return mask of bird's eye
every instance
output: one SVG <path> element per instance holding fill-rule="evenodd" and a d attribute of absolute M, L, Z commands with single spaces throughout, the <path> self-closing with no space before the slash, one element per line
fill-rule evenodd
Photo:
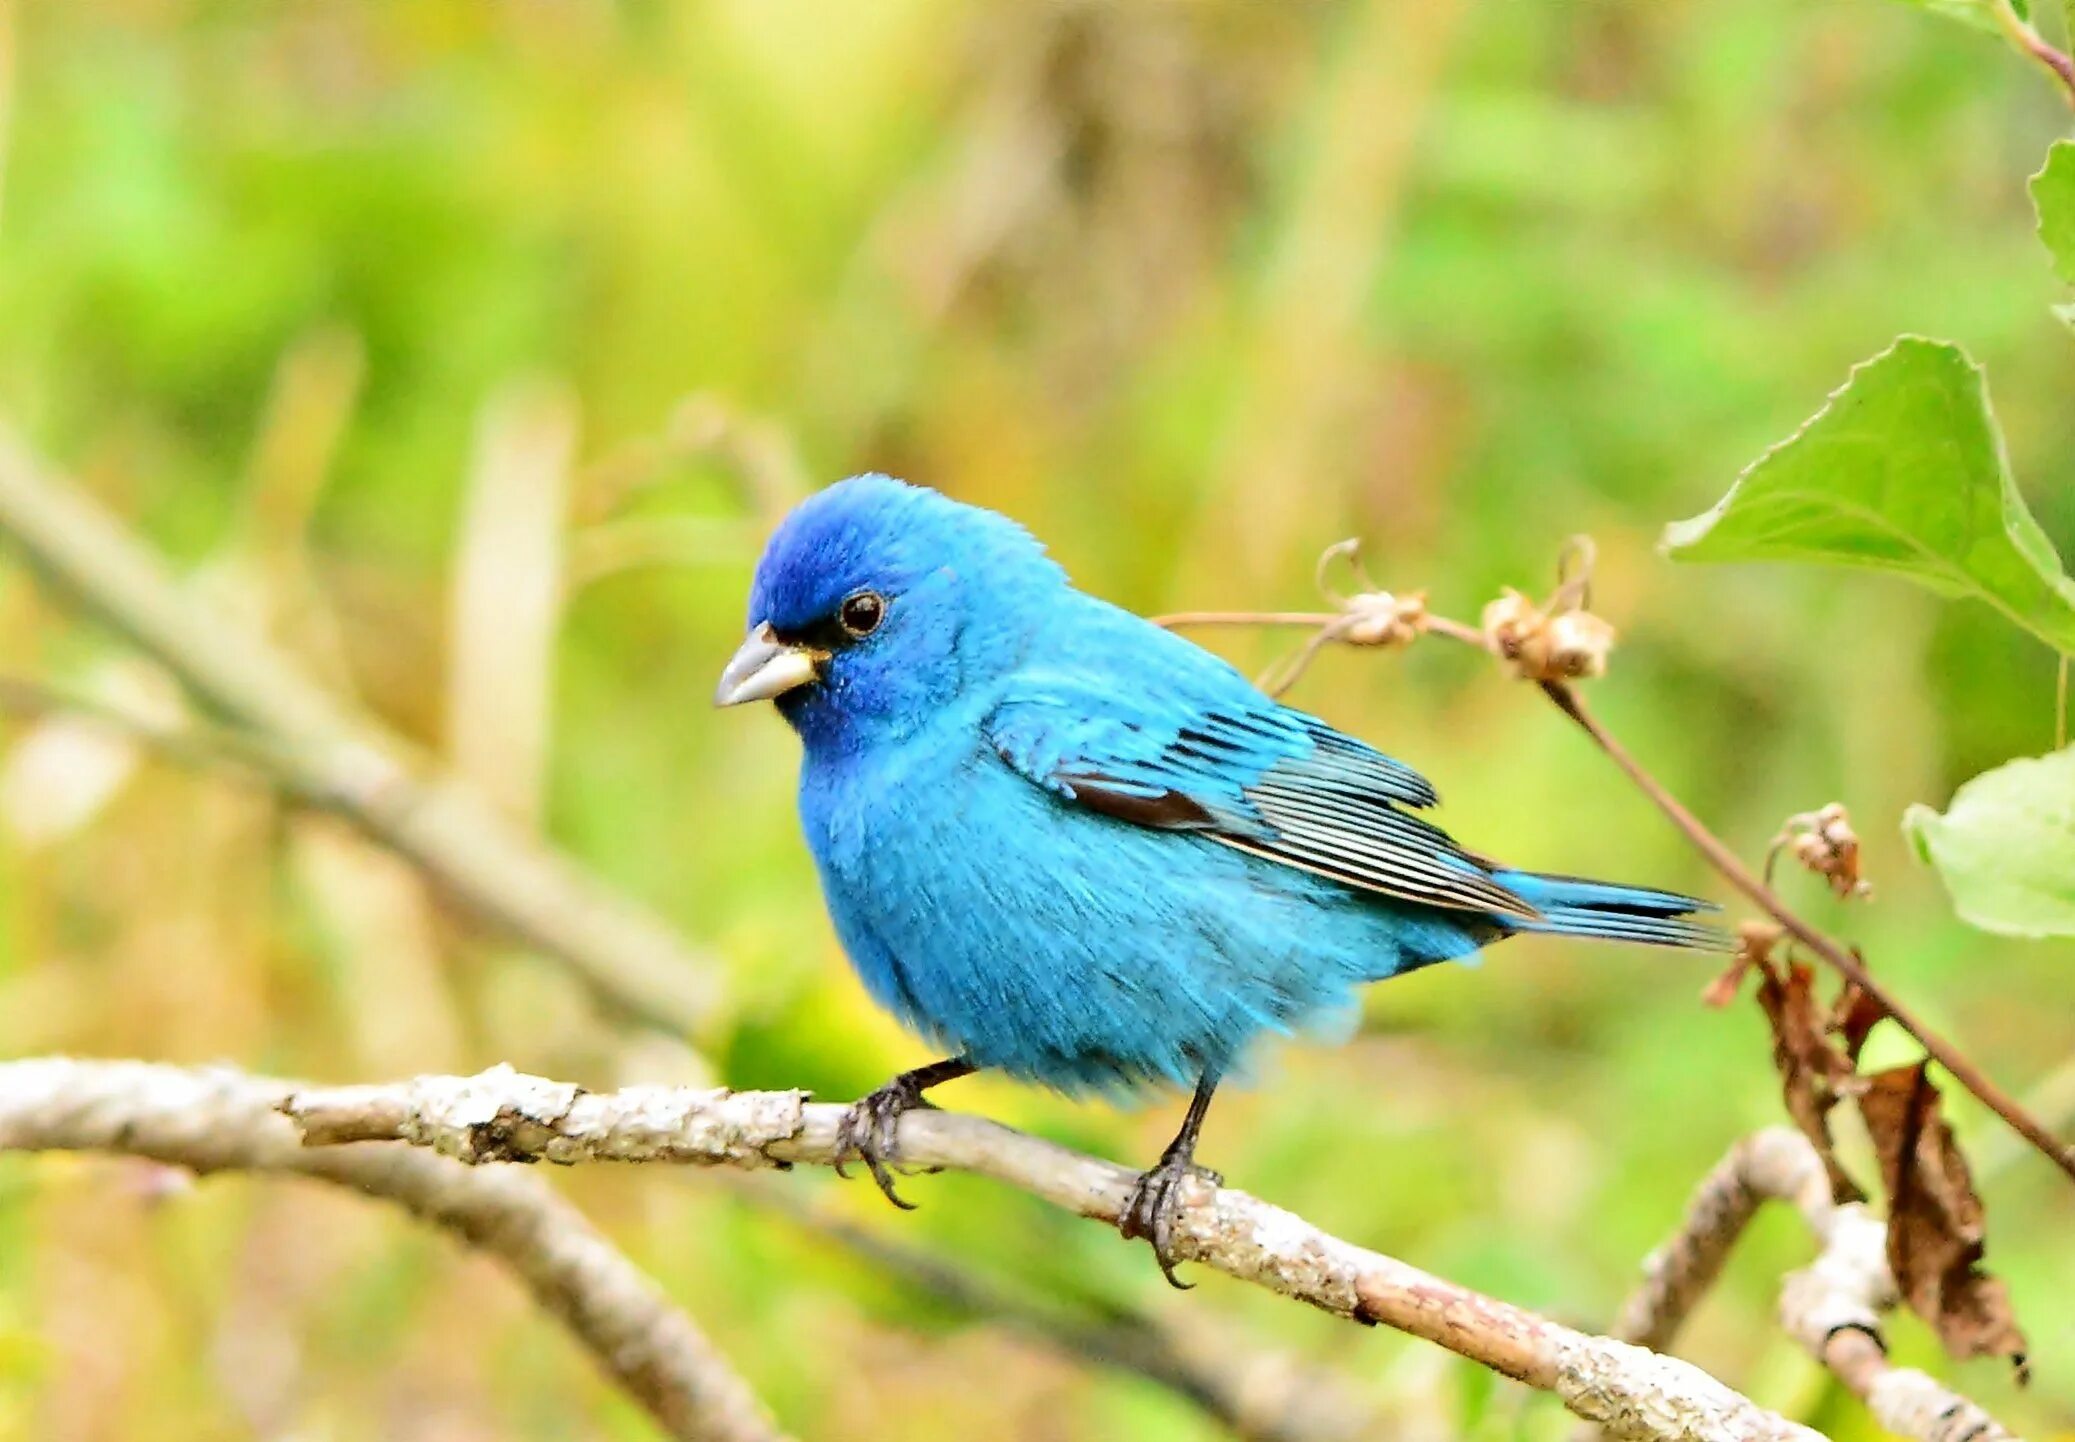
<path fill-rule="evenodd" d="M 838 619 L 844 631 L 853 638 L 863 638 L 876 630 L 883 620 L 887 609 L 887 602 L 880 594 L 868 590 L 854 593 L 844 599 L 839 608 Z"/>

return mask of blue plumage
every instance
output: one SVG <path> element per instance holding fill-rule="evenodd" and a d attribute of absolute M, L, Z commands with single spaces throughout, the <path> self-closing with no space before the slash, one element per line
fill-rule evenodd
<path fill-rule="evenodd" d="M 1362 984 L 1463 955 L 1518 931 L 1532 931 L 1679 946 L 1718 946 L 1720 933 L 1686 918 L 1703 904 L 1671 893 L 1500 869 L 1462 850 L 1424 815 L 1436 794 L 1413 769 L 1261 693 L 1235 670 L 1190 642 L 1076 590 L 1028 533 L 999 516 L 878 475 L 842 481 L 801 504 L 769 542 L 751 593 L 751 636 L 723 676 L 721 702 L 771 698 L 804 739 L 799 811 L 838 933 L 872 995 L 954 1056 L 862 1103 L 853 1140 L 883 1182 L 894 1117 L 930 1083 L 988 1067 L 1062 1090 L 1128 1092 L 1159 1083 L 1198 1087 L 1189 1127 L 1149 1179 L 1139 1224 L 1162 1252 L 1173 1190 L 1213 1087 L 1256 1039 L 1344 1009 Z"/>

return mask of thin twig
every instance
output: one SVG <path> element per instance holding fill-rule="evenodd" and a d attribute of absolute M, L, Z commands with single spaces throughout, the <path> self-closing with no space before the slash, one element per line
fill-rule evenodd
<path fill-rule="evenodd" d="M 271 790 L 278 789 L 282 758 L 265 750 L 263 741 L 247 733 L 195 722 L 169 722 L 129 706 L 17 676 L 0 674 L 0 712 L 41 720 L 58 720 L 99 731 L 187 769 L 217 773 Z"/>
<path fill-rule="evenodd" d="M 1799 916 L 1634 758 L 1588 709 L 1574 687 L 1558 680 L 1537 683 L 1552 702 L 1590 737 L 1694 845 L 1725 879 L 1779 923 L 1785 930 L 1856 986 L 1959 1082 L 2065 1172 L 2075 1178 L 2075 1146 L 2066 1145 L 1948 1041 L 1934 1031 L 1874 978 L 1858 956 Z"/>
<path fill-rule="evenodd" d="M 1320 628 L 1330 626 L 1344 618 L 1342 612 L 1194 611 L 1167 614 L 1152 618 L 1152 624 L 1171 629 L 1202 627 L 1263 626 Z"/>
<path fill-rule="evenodd" d="M 2010 1434 L 1981 1408 L 1920 1371 L 1891 1365 L 1880 1332 L 1880 1320 L 1898 1301 L 1885 1253 L 1885 1225 L 1861 1203 L 1835 1204 L 1822 1161 L 1806 1138 L 1787 1128 L 1772 1128 L 1742 1139 L 1696 1189 L 1678 1232 L 1646 1262 L 1644 1282 L 1623 1307 L 1613 1335 L 1651 1348 L 1667 1347 L 1716 1276 L 1762 1202 L 1785 1201 L 1801 1212 L 1820 1248 L 1815 1262 L 1785 1279 L 1780 1302 L 1781 1320 L 1788 1333 L 1866 1403 L 1883 1429 L 1920 1442 L 2013 1442 Z"/>
<path fill-rule="evenodd" d="M 2043 68 L 2059 85 L 2063 98 L 2071 107 L 2075 107 L 2075 59 L 2048 42 L 2031 23 L 2020 14 L 2012 0 L 1991 0 L 1989 8 L 1992 16 L 2008 42 L 2022 54 Z"/>
<path fill-rule="evenodd" d="M 606 887 L 510 822 L 466 788 L 430 772 L 404 741 L 337 703 L 269 642 L 212 609 L 84 493 L 49 473 L 0 427 L 0 524 L 41 573 L 141 645 L 238 732 L 253 739 L 247 755 L 270 771 L 287 794 L 339 813 L 413 862 L 476 912 L 565 963 L 626 1013 L 677 1034 L 693 1029 L 710 1008 L 716 965 L 690 947 L 656 916 Z"/>
<path fill-rule="evenodd" d="M 1874 978 L 1856 954 L 1805 920 L 1669 791 L 1597 720 L 1574 687 L 1563 679 L 1539 679 L 1538 687 L 1561 712 L 1578 725 L 1673 823 L 1729 883 L 1776 920 L 1790 934 L 1856 986 L 1951 1075 L 2070 1177 L 2075 1179 L 2075 1146 L 2061 1141 L 1963 1053 L 1934 1031 Z M 1491 652 L 1494 645 L 1481 630 L 1430 612 L 1417 619 L 1417 628 Z M 1265 617 L 1294 617 L 1297 613 L 1196 612 L 1158 618 L 1159 624 L 1185 624 L 1187 618 L 1214 615 L 1233 624 Z M 1313 643 L 1321 644 L 1338 636 L 1349 614 L 1346 610 L 1326 616 Z"/>
<path fill-rule="evenodd" d="M 1692 1365 L 1604 1337 L 1594 1337 L 1330 1236 L 1300 1218 L 1240 1192 L 1194 1178 L 1186 1185 L 1176 1228 L 1176 1254 L 1344 1317 L 1407 1331 L 1560 1398 L 1573 1412 L 1624 1437 L 1658 1439 L 1786 1439 L 1813 1442 L 1816 1434 L 1762 1409 Z M 397 1085 L 313 1089 L 290 1097 L 283 1107 L 315 1148 L 370 1141 L 406 1141 L 472 1162 L 519 1160 L 660 1162 L 747 1167 L 834 1163 L 845 1106 L 808 1103 L 801 1092 L 731 1092 L 652 1088 L 596 1093 L 499 1068 L 474 1078 L 428 1077 Z M 1083 1216 L 1115 1225 L 1137 1177 L 1129 1170 L 977 1118 L 942 1111 L 915 1111 L 900 1118 L 897 1141 L 905 1164 L 987 1175 Z"/>
<path fill-rule="evenodd" d="M 782 1442 L 783 1437 L 747 1386 L 689 1318 L 575 1209 L 535 1176 L 515 1169 L 479 1169 L 411 1148 L 306 1148 L 279 1109 L 298 1086 L 222 1068 L 185 1069 L 144 1063 L 51 1059 L 0 1063 L 0 1151 L 90 1151 L 137 1156 L 198 1172 L 294 1173 L 392 1202 L 502 1262 L 671 1437 L 687 1442 Z"/>

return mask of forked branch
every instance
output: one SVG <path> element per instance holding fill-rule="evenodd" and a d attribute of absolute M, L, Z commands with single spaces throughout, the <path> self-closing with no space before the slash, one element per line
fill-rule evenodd
<path fill-rule="evenodd" d="M 1786 1331 L 1865 1403 L 1883 1429 L 1920 1442 L 2013 1442 L 2012 1436 L 1982 1408 L 1919 1370 L 1891 1365 L 1882 1336 L 1881 1319 L 1898 1304 L 1896 1285 L 1885 1258 L 1885 1226 L 1863 1203 L 1835 1204 L 1823 1162 L 1807 1139 L 1787 1128 L 1771 1128 L 1741 1140 L 1696 1189 L 1678 1232 L 1647 1261 L 1643 1283 L 1627 1302 L 1614 1329 L 1616 1337 L 1655 1348 L 1667 1347 L 1716 1277 L 1754 1214 L 1766 1202 L 1785 1202 L 1800 1211 L 1820 1249 L 1815 1262 L 1785 1278 L 1779 1312 Z"/>
<path fill-rule="evenodd" d="M 1350 1319 L 1398 1328 L 1557 1396 L 1575 1413 L 1623 1438 L 1813 1442 L 1817 1435 L 1757 1406 L 1694 1366 L 1611 1338 L 1591 1336 L 1328 1235 L 1300 1218 L 1239 1191 L 1192 1180 L 1178 1224 L 1177 1255 Z M 500 1068 L 476 1077 L 428 1077 L 396 1085 L 308 1090 L 292 1095 L 283 1106 L 313 1148 L 398 1140 L 474 1163 L 521 1160 L 656 1162 L 744 1167 L 834 1163 L 843 1106 L 809 1103 L 800 1092 L 740 1092 L 645 1088 L 599 1094 Z M 900 1118 L 899 1143 L 905 1164 L 986 1175 L 1086 1217 L 1115 1225 L 1135 1177 L 1129 1170 L 974 1117 L 918 1110 Z"/>

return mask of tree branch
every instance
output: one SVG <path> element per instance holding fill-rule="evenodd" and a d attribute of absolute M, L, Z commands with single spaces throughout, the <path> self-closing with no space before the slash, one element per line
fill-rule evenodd
<path fill-rule="evenodd" d="M 928 1253 L 900 1245 L 842 1220 L 822 1215 L 790 1193 L 775 1188 L 744 1185 L 743 1199 L 813 1231 L 974 1319 L 994 1322 L 1076 1360 L 1131 1373 L 1173 1391 L 1247 1442 L 1349 1442 L 1374 1431 L 1375 1413 L 1337 1377 L 1286 1355 L 1177 1338 L 1151 1317 L 1132 1311 L 1083 1319 L 1013 1294 Z M 273 789 L 279 785 L 278 766 L 237 732 L 197 725 L 171 726 L 83 695 L 55 691 L 34 682 L 0 674 L 0 709 L 37 717 L 56 716 L 99 727 L 146 747 L 176 764 L 225 772 L 230 777 Z"/>
<path fill-rule="evenodd" d="M 1899 1301 L 1885 1255 L 1885 1225 L 1861 1203 L 1836 1205 L 1822 1161 L 1806 1138 L 1787 1128 L 1771 1128 L 1741 1140 L 1695 1191 L 1679 1231 L 1646 1262 L 1644 1281 L 1624 1306 L 1613 1333 L 1622 1339 L 1654 1348 L 1667 1346 L 1716 1277 L 1758 1207 L 1767 1200 L 1790 1203 L 1803 1215 L 1821 1250 L 1812 1265 L 1785 1278 L 1779 1309 L 1784 1328 L 1861 1399 L 1884 1429 L 1919 1442 L 2014 1442 L 2012 1435 L 1978 1406 L 1920 1371 L 1889 1365 L 1879 1322 Z"/>
<path fill-rule="evenodd" d="M 586 971 L 624 961 L 623 984 L 609 976 L 599 988 L 648 1020 L 691 1022 L 705 1004 L 697 957 L 670 938 L 642 931 L 659 925 L 626 907 L 478 803 L 476 815 L 427 818 L 427 810 L 451 804 L 453 787 L 412 774 L 407 745 L 330 701 L 283 656 L 255 637 L 239 637 L 91 503 L 45 473 L 0 430 L 0 527 L 11 529 L 34 563 L 141 643 L 232 722 L 170 720 L 21 678 L 0 676 L 0 709 L 38 717 L 60 715 L 115 732 L 173 763 L 268 787 L 301 802 L 343 814 L 433 880 L 469 897 L 479 911 Z M 1199 1405 L 1242 1437 L 1265 1442 L 1336 1442 L 1366 1428 L 1366 1411 L 1336 1379 L 1277 1356 L 1201 1355 L 1140 1316 L 1082 1322 L 985 1287 L 920 1254 L 896 1260 L 886 1247 L 847 1228 L 837 1239 L 980 1315 L 987 1315 L 1076 1357 L 1138 1373 Z M 538 884 L 544 868 L 567 867 L 579 893 Z M 600 898 L 635 922 L 621 927 L 583 909 Z"/>
<path fill-rule="evenodd" d="M 605 887 L 453 781 L 430 774 L 405 741 L 336 702 L 267 641 L 214 611 L 87 496 L 47 471 L 0 427 L 0 524 L 40 572 L 149 652 L 250 741 L 238 758 L 263 764 L 290 796 L 339 813 L 409 859 L 480 915 L 569 965 L 606 998 L 635 1017 L 681 1035 L 710 1009 L 713 966 L 649 912 Z"/>
<path fill-rule="evenodd" d="M 0 1150 L 108 1152 L 141 1157 L 199 1172 L 285 1173 L 309 1177 L 390 1201 L 503 1262 L 533 1295 L 656 1420 L 669 1436 L 685 1442 L 784 1442 L 780 1433 L 750 1390 L 694 1324 L 573 1207 L 535 1176 L 508 1169 L 478 1170 L 430 1153 L 396 1148 L 308 1148 L 279 1111 L 298 1085 L 221 1068 L 186 1069 L 142 1063 L 50 1059 L 0 1063 Z"/>
<path fill-rule="evenodd" d="M 1624 1438 L 1812 1442 L 1816 1434 L 1765 1411 L 1693 1366 L 1614 1339 L 1590 1336 L 1326 1234 L 1300 1218 L 1242 1193 L 1197 1180 L 1188 1185 L 1177 1229 L 1177 1254 L 1341 1316 L 1404 1330 L 1557 1396 L 1574 1412 Z M 844 1106 L 808 1103 L 803 1093 L 637 1088 L 601 1094 L 499 1068 L 475 1077 L 427 1077 L 395 1085 L 313 1089 L 290 1095 L 283 1108 L 316 1149 L 368 1141 L 403 1141 L 472 1163 L 519 1160 L 658 1162 L 749 1167 L 834 1163 Z M 1083 1216 L 1115 1224 L 1135 1177 L 1129 1170 L 977 1118 L 935 1110 L 903 1115 L 898 1134 L 904 1164 L 987 1175 Z"/>

